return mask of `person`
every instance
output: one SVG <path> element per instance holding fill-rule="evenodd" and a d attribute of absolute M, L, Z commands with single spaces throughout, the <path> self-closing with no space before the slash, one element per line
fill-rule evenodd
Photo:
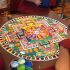
<path fill-rule="evenodd" d="M 45 8 L 50 7 L 56 6 L 57 1 L 55 0 L 28 0 L 26 1 L 32 2 L 38 6 Z"/>
<path fill-rule="evenodd" d="M 70 25 L 69 23 L 67 33 L 68 35 L 67 39 L 64 40 L 59 43 L 60 47 L 60 53 L 59 58 L 56 63 L 55 68 L 56 66 L 56 70 L 70 70 Z"/>
<path fill-rule="evenodd" d="M 38 1 L 38 3 L 36 2 L 35 1 L 35 0 L 34 0 L 34 1 L 34 2 L 30 0 L 29 1 L 27 0 L 15 0 L 17 1 L 13 0 L 10 0 L 9 5 L 9 9 L 11 13 L 19 13 L 33 15 L 43 15 L 41 14 L 46 15 L 49 13 L 50 9 L 48 8 L 46 8 L 40 7 L 40 2 L 38 0 L 37 0 L 36 1 Z"/>
<path fill-rule="evenodd" d="M 26 1 L 32 2 L 36 4 L 38 7 L 41 3 L 41 0 L 28 0 Z"/>

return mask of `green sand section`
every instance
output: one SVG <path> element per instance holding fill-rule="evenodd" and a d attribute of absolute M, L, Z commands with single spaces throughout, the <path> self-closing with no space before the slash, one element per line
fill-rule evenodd
<path fill-rule="evenodd" d="M 27 67 L 27 65 L 25 70 L 34 70 L 30 67 Z"/>
<path fill-rule="evenodd" d="M 65 38 L 69 35 L 63 33 L 58 34 L 63 38 Z"/>
<path fill-rule="evenodd" d="M 31 40 L 30 43 L 35 43 L 39 40 Z"/>
<path fill-rule="evenodd" d="M 59 50 L 59 44 L 58 43 L 54 43 L 54 48 L 57 50 Z"/>
<path fill-rule="evenodd" d="M 19 48 L 16 46 L 14 46 L 13 50 L 17 52 L 19 52 Z"/>
<path fill-rule="evenodd" d="M 44 39 L 48 40 L 52 39 L 52 36 L 49 36 Z"/>
<path fill-rule="evenodd" d="M 25 65 L 21 64 L 19 66 L 18 64 L 17 70 L 25 70 Z"/>
<path fill-rule="evenodd" d="M 9 29 L 7 25 L 3 28 L 4 33 L 5 32 L 8 33 L 8 29 Z"/>
<path fill-rule="evenodd" d="M 43 40 L 40 40 L 40 44 L 43 45 L 47 44 L 48 43 Z"/>

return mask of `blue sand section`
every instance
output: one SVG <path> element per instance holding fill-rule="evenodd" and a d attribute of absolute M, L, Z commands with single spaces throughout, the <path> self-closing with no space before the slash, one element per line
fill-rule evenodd
<path fill-rule="evenodd" d="M 30 67 L 33 65 L 31 61 L 26 61 L 25 66 Z"/>

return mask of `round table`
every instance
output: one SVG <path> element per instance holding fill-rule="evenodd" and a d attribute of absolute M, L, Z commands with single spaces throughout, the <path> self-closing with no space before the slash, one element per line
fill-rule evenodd
<path fill-rule="evenodd" d="M 21 17 L 15 18 L 5 23 L 0 29 L 0 43 L 3 48 L 9 53 L 19 58 L 24 58 L 28 60 L 35 61 L 47 61 L 52 60 L 58 58 L 59 52 L 59 45 L 58 43 L 63 40 L 67 37 L 67 27 L 65 25 L 58 21 L 54 19 L 42 16 L 23 16 Z"/>

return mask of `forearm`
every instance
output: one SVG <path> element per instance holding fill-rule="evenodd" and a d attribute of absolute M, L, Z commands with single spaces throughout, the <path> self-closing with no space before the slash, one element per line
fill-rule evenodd
<path fill-rule="evenodd" d="M 60 49 L 60 53 L 59 58 L 56 63 L 55 68 L 56 66 L 56 70 L 70 70 L 69 68 L 70 64 L 68 63 L 70 63 L 70 59 L 69 52 L 66 48 L 62 47 Z"/>
<path fill-rule="evenodd" d="M 41 2 L 41 0 L 28 0 L 26 1 L 32 2 L 39 6 Z"/>

